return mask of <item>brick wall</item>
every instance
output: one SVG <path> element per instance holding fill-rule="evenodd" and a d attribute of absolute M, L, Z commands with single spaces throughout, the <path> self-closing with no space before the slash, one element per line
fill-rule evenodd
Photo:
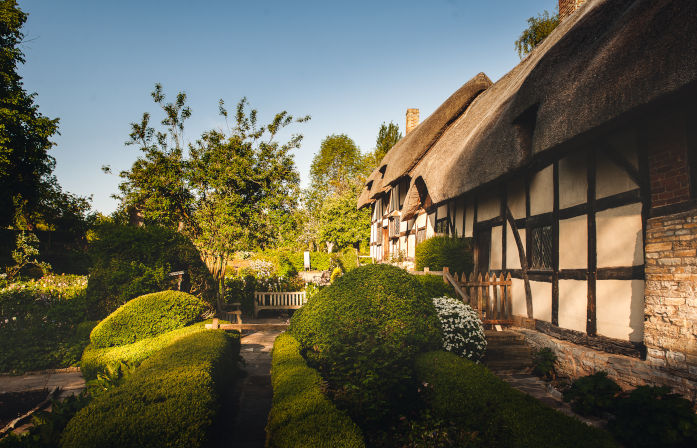
<path fill-rule="evenodd" d="M 647 223 L 645 254 L 645 319 L 644 338 L 647 349 L 647 362 L 651 365 L 697 382 L 697 209 L 687 212 L 649 219 Z"/>
<path fill-rule="evenodd" d="M 648 124 L 644 134 L 641 138 L 645 139 L 648 156 L 649 175 L 651 191 L 651 207 L 659 207 L 684 202 L 690 199 L 690 182 L 687 139 L 685 118 L 680 112 L 673 111 L 662 114 Z"/>
<path fill-rule="evenodd" d="M 570 15 L 587 0 L 559 0 L 558 4 L 559 6 L 559 16 L 560 20 L 563 20 Z"/>
<path fill-rule="evenodd" d="M 407 134 L 414 128 L 419 124 L 419 109 L 415 108 L 411 108 L 406 110 L 406 128 L 405 133 Z"/>

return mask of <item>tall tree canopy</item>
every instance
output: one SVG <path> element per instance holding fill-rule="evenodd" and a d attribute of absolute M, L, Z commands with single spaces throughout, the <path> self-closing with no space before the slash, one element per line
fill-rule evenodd
<path fill-rule="evenodd" d="M 56 161 L 47 153 L 55 144 L 50 140 L 58 131 L 58 120 L 43 116 L 35 102 L 36 94 L 25 91 L 18 67 L 25 62 L 24 55 L 19 47 L 24 37 L 21 29 L 28 17 L 17 5 L 16 0 L 1 0 L 0 5 L 0 228 L 12 226 L 30 230 L 40 226 L 50 229 L 60 227 L 75 231 L 84 223 L 84 218 L 90 207 L 87 199 L 65 193 L 61 189 L 53 173 Z"/>
<path fill-rule="evenodd" d="M 556 28 L 559 23 L 558 13 L 550 16 L 547 10 L 535 17 L 530 17 L 527 21 L 529 26 L 522 33 L 518 40 L 515 41 L 515 47 L 521 60 L 525 56 L 540 43 Z"/>
<path fill-rule="evenodd" d="M 213 275 L 220 279 L 227 261 L 234 251 L 270 246 L 282 239 L 283 234 L 292 223 L 292 212 L 296 207 L 299 190 L 299 175 L 295 166 L 292 150 L 299 147 L 302 140 L 302 135 L 293 135 L 284 143 L 277 142 L 278 132 L 295 122 L 307 121 L 309 117 L 295 119 L 285 111 L 278 113 L 267 125 L 259 125 L 256 110 L 248 110 L 246 98 L 239 101 L 234 116 L 234 126 L 225 130 L 216 129 L 205 132 L 194 142 L 186 142 L 184 136 L 184 123 L 192 114 L 186 103 L 186 94 L 180 92 L 172 103 L 167 103 L 161 86 L 157 84 L 152 96 L 164 113 L 159 130 L 152 126 L 150 114 L 145 112 L 140 122 L 132 123 L 129 144 L 137 146 L 142 154 L 129 170 L 120 174 L 124 181 L 120 184 L 122 208 L 136 210 L 144 221 L 177 228 L 190 237 L 208 257 L 208 263 L 214 258 Z M 218 112 L 228 121 L 228 112 L 221 99 Z"/>
<path fill-rule="evenodd" d="M 324 197 L 351 189 L 360 177 L 365 174 L 366 166 L 366 160 L 353 140 L 345 134 L 334 134 L 327 137 L 322 141 L 319 152 L 314 157 L 310 168 L 311 186 L 312 190 L 319 193 Z"/>
<path fill-rule="evenodd" d="M 377 165 L 388 152 L 402 137 L 402 135 L 397 124 L 392 123 L 386 124 L 383 122 L 380 127 L 376 141 L 376 145 L 374 153 Z"/>

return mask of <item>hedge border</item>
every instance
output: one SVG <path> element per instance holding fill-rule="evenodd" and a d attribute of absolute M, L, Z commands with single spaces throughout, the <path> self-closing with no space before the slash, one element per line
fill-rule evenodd
<path fill-rule="evenodd" d="M 361 431 L 345 412 L 341 411 L 323 394 L 321 389 L 322 381 L 319 374 L 307 365 L 300 353 L 300 343 L 288 333 L 282 333 L 275 341 L 272 354 L 272 366 L 271 379 L 274 393 L 272 406 L 266 429 L 267 433 L 266 448 L 289 448 L 301 446 L 307 448 L 322 448 L 326 447 L 347 448 L 366 448 Z"/>

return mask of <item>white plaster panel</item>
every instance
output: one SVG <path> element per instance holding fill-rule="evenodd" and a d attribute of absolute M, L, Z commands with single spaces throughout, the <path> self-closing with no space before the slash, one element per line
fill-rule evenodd
<path fill-rule="evenodd" d="M 489 262 L 490 269 L 496 270 L 497 269 L 502 269 L 502 226 L 496 226 L 491 228 L 491 240 Z"/>
<path fill-rule="evenodd" d="M 642 205 L 638 203 L 599 212 L 596 215 L 596 221 L 597 263 L 598 267 L 608 267 L 635 266 L 643 264 L 643 250 L 641 213 Z"/>
<path fill-rule="evenodd" d="M 402 232 L 406 232 L 408 229 L 408 221 L 402 221 L 400 216 L 400 233 Z"/>
<path fill-rule="evenodd" d="M 427 219 L 427 215 L 424 213 L 419 215 L 418 215 L 415 222 L 416 222 L 416 226 L 418 230 L 419 229 L 425 227 Z"/>
<path fill-rule="evenodd" d="M 506 257 L 507 269 L 521 269 L 520 259 L 518 250 L 517 246 L 511 227 L 507 225 L 507 248 Z M 526 233 L 524 228 L 518 230 L 524 250 L 525 250 L 526 237 Z"/>
<path fill-rule="evenodd" d="M 530 185 L 530 201 L 531 215 L 536 215 L 551 212 L 553 208 L 554 191 L 553 190 L 553 167 L 550 165 L 533 175 Z"/>
<path fill-rule="evenodd" d="M 388 218 L 384 218 L 382 221 L 382 227 L 388 227 L 389 223 L 389 219 Z"/>
<path fill-rule="evenodd" d="M 584 215 L 559 221 L 559 265 L 560 269 L 586 269 L 588 265 L 587 246 L 587 216 Z"/>
<path fill-rule="evenodd" d="M 644 280 L 597 280 L 596 285 L 596 309 L 597 331 L 601 335 L 624 340 L 639 342 L 643 341 L 644 303 Z"/>
<path fill-rule="evenodd" d="M 429 238 L 435 235 L 435 213 L 431 213 L 427 215 L 426 238 Z"/>
<path fill-rule="evenodd" d="M 522 316 L 527 317 L 527 310 L 525 294 L 524 283 L 523 279 L 512 279 L 512 286 L 511 284 L 512 292 L 512 311 L 513 315 Z"/>
<path fill-rule="evenodd" d="M 564 158 L 559 161 L 559 207 L 563 209 L 569 207 L 587 202 L 587 154 L 583 152 L 579 153 L 575 153 Z"/>
<path fill-rule="evenodd" d="M 530 281 L 530 284 L 533 302 L 533 318 L 541 320 L 551 322 L 552 312 L 552 284 L 547 282 Z"/>
<path fill-rule="evenodd" d="M 599 151 L 597 158 L 596 179 L 596 198 L 600 198 L 609 196 L 638 188 L 638 186 L 629 176 L 625 170 L 614 163 Z"/>
<path fill-rule="evenodd" d="M 587 311 L 587 282 L 584 280 L 559 280 L 559 326 L 563 328 L 570 329 L 586 333 Z"/>
<path fill-rule="evenodd" d="M 477 219 L 478 222 L 484 221 L 500 216 L 500 200 L 498 190 L 491 190 L 493 191 L 486 192 L 479 196 L 478 200 Z"/>
<path fill-rule="evenodd" d="M 515 220 L 516 219 L 524 218 L 526 214 L 526 206 L 525 185 L 523 179 L 517 179 L 509 183 L 507 193 L 507 204 Z"/>
<path fill-rule="evenodd" d="M 462 202 L 458 202 L 455 206 L 455 211 L 454 215 L 456 236 L 459 237 L 463 237 L 463 230 L 464 232 L 463 226 L 464 208 Z"/>
<path fill-rule="evenodd" d="M 474 207 L 472 203 L 468 201 L 466 208 L 465 217 L 465 237 L 473 237 L 473 225 L 474 211 Z"/>
<path fill-rule="evenodd" d="M 407 245 L 407 236 L 401 236 L 399 239 L 399 251 L 404 253 L 404 255 L 406 255 Z"/>
<path fill-rule="evenodd" d="M 415 256 L 416 236 L 414 235 L 409 235 L 407 239 L 407 256 L 412 258 Z"/>
<path fill-rule="evenodd" d="M 448 216 L 448 205 L 446 204 L 438 207 L 437 211 L 437 215 L 438 219 Z"/>

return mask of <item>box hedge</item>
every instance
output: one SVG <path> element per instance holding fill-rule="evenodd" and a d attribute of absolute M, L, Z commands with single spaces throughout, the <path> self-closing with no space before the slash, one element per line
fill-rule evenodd
<path fill-rule="evenodd" d="M 445 236 L 435 236 L 417 244 L 415 251 L 415 269 L 420 271 L 427 267 L 431 270 L 441 271 L 443 267 L 449 267 L 450 271 L 454 273 L 464 273 L 469 274 L 473 268 L 473 260 L 470 239 L 456 238 Z"/>
<path fill-rule="evenodd" d="M 271 379 L 274 392 L 272 405 L 267 426 L 267 448 L 317 447 L 358 448 L 365 447 L 360 429 L 345 413 L 337 409 L 333 403 L 322 393 L 322 380 L 317 372 L 306 364 L 299 352 L 301 346 L 289 333 L 283 333 L 276 339 L 272 354 L 272 364 Z"/>
<path fill-rule="evenodd" d="M 87 379 L 91 379 L 96 378 L 97 374 L 105 371 L 108 365 L 116 366 L 123 362 L 128 365 L 137 366 L 150 356 L 163 348 L 168 346 L 185 337 L 198 332 L 205 331 L 205 321 L 165 333 L 159 335 L 151 338 L 140 340 L 134 343 L 118 346 L 100 348 L 92 345 L 87 346 L 82 355 L 81 364 L 81 373 Z"/>
<path fill-rule="evenodd" d="M 456 294 L 454 287 L 449 283 L 444 282 L 443 277 L 439 275 L 414 275 L 414 277 L 424 288 L 428 297 L 433 298 L 447 296 L 455 298 Z"/>
<path fill-rule="evenodd" d="M 335 403 L 348 410 L 353 419 L 360 424 L 381 421 L 409 409 L 416 393 L 416 385 L 413 379 L 413 358 L 419 352 L 436 349 L 441 346 L 442 333 L 439 320 L 432 302 L 419 281 L 402 269 L 387 265 L 369 265 L 352 270 L 312 297 L 291 319 L 290 331 L 299 341 L 310 366 L 318 369 L 329 385 L 329 391 Z"/>
<path fill-rule="evenodd" d="M 221 398 L 229 391 L 236 372 L 236 363 L 239 353 L 239 334 L 227 334 L 222 331 L 210 330 L 189 335 L 162 349 L 143 362 L 120 386 L 113 388 L 98 396 L 69 422 L 62 436 L 61 446 L 65 448 L 154 447 L 196 447 L 211 446 L 218 441 L 218 435 L 222 433 L 221 404 Z"/>
<path fill-rule="evenodd" d="M 195 296 L 179 291 L 163 291 L 138 297 L 121 306 L 98 324 L 93 330 L 90 336 L 90 342 L 95 347 L 108 347 L 129 344 L 145 339 L 176 329 L 184 327 L 202 319 L 204 315 L 211 311 L 210 305 Z"/>
<path fill-rule="evenodd" d="M 483 446 L 528 447 L 617 447 L 609 433 L 592 427 L 549 408 L 533 398 L 511 387 L 483 366 L 448 352 L 438 351 L 419 355 L 416 359 L 415 368 L 418 380 L 430 387 L 429 405 L 435 417 L 450 421 L 477 433 Z"/>

